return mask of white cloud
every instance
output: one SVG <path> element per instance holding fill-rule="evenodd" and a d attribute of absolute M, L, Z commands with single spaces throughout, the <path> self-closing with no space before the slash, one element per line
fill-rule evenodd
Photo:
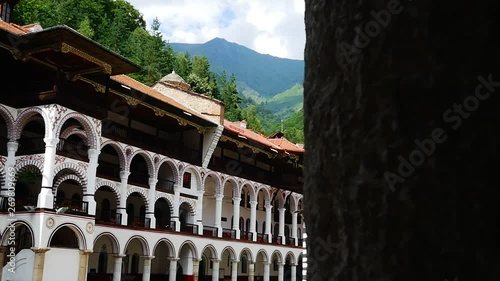
<path fill-rule="evenodd" d="M 304 17 L 304 0 L 277 0 L 273 1 L 263 0 L 223 0 L 217 1 L 195 0 L 178 1 L 168 0 L 129 0 L 130 3 L 144 15 L 144 19 L 150 24 L 156 16 L 160 20 L 162 32 L 166 41 L 188 43 L 203 43 L 216 37 L 224 38 L 229 41 L 243 45 L 262 53 L 283 57 L 298 59 L 303 59 L 303 54 L 305 42 Z"/>

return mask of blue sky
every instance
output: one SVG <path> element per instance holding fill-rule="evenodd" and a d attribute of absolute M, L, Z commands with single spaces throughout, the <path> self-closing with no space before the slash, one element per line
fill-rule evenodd
<path fill-rule="evenodd" d="M 156 16 L 160 20 L 162 32 L 166 41 L 182 43 L 203 43 L 217 37 L 248 47 L 262 53 L 286 58 L 303 59 L 303 54 L 305 42 L 304 17 L 304 0 L 186 0 L 182 1 L 164 0 L 128 0 L 133 6 L 141 12 L 149 25 Z"/>

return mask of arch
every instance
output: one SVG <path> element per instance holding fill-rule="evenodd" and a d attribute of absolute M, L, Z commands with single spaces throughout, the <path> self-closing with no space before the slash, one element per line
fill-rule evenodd
<path fill-rule="evenodd" d="M 109 238 L 113 248 L 112 249 L 114 254 L 119 254 L 120 250 L 119 252 L 120 247 L 119 246 L 119 242 L 115 235 L 109 232 L 103 232 L 96 236 L 94 239 L 93 245 L 95 246 L 96 242 L 102 237 L 106 237 Z"/>
<path fill-rule="evenodd" d="M 150 209 L 149 208 L 149 203 L 148 196 L 145 189 L 136 187 L 133 187 L 129 189 L 126 194 L 126 200 L 132 193 L 136 193 L 140 194 L 144 201 L 144 203 L 147 213 Z"/>
<path fill-rule="evenodd" d="M 272 254 L 271 257 L 271 261 L 275 255 L 277 256 L 279 264 L 280 263 L 284 263 L 283 257 L 280 251 L 279 250 L 275 250 Z"/>
<path fill-rule="evenodd" d="M 256 256 L 257 258 L 259 254 L 262 254 L 263 258 L 264 263 L 265 262 L 269 262 L 270 258 L 269 260 L 269 256 L 266 250 L 262 249 L 261 249 L 257 252 Z"/>
<path fill-rule="evenodd" d="M 108 145 L 112 147 L 116 152 L 118 156 L 121 170 L 128 170 L 127 165 L 125 150 L 115 141 L 111 140 L 108 140 L 103 143 L 102 142 L 101 149 L 100 148 L 101 152 L 103 148 Z"/>
<path fill-rule="evenodd" d="M 26 109 L 19 113 L 16 120 L 14 124 L 14 129 L 12 137 L 13 140 L 17 140 L 20 138 L 22 130 L 23 130 L 26 124 L 30 122 L 32 117 L 36 115 L 40 115 L 44 121 L 45 129 L 45 136 L 46 138 L 51 127 L 49 121 L 49 119 L 46 114 L 43 110 L 37 107 L 32 107 Z"/>
<path fill-rule="evenodd" d="M 178 255 L 180 255 L 181 252 L 184 246 L 185 246 L 189 247 L 192 252 L 194 257 L 200 257 L 202 256 L 198 254 L 198 251 L 195 244 L 190 240 L 187 240 L 182 243 L 179 248 L 179 252 Z M 177 256 L 177 258 L 181 258 L 180 256 Z"/>
<path fill-rule="evenodd" d="M 56 178 L 57 174 L 62 171 L 66 169 L 71 171 L 75 173 L 80 179 L 83 189 L 84 192 L 86 192 L 87 186 L 86 172 L 83 167 L 74 163 L 70 162 L 66 162 L 60 164 L 54 168 L 54 178 Z"/>
<path fill-rule="evenodd" d="M 204 191 L 204 187 L 202 183 L 202 179 L 201 175 L 199 171 L 195 166 L 191 165 L 186 165 L 181 171 L 180 176 L 181 174 L 181 180 L 183 181 L 183 177 L 184 173 L 187 172 L 191 172 L 193 175 L 195 179 L 197 187 L 197 190 L 202 191 Z M 180 185 L 183 186 L 183 182 L 182 182 L 181 181 Z"/>
<path fill-rule="evenodd" d="M 18 160 L 19 162 L 16 161 L 15 170 L 16 175 L 19 171 L 24 170 L 27 166 L 28 168 L 33 170 L 33 169 L 29 167 L 33 167 L 37 168 L 40 175 L 43 171 L 44 161 L 44 157 L 38 158 L 25 157 Z"/>
<path fill-rule="evenodd" d="M 6 246 L 8 245 L 8 241 L 9 233 L 12 231 L 10 225 L 13 225 L 16 230 L 20 225 L 24 226 L 29 230 L 31 238 L 32 244 L 35 245 L 35 238 L 33 229 L 29 223 L 25 221 L 21 220 L 18 220 L 12 223 L 7 226 L 2 234 L 1 239 L 1 246 Z"/>
<path fill-rule="evenodd" d="M 295 193 L 292 193 L 289 195 L 290 199 L 290 211 L 293 212 L 297 211 L 298 209 L 298 199 Z"/>
<path fill-rule="evenodd" d="M 179 201 L 179 207 L 184 203 L 186 203 L 189 207 L 190 211 L 193 217 L 194 216 L 196 215 L 196 210 L 195 201 L 190 199 L 184 198 L 186 197 L 181 197 Z"/>
<path fill-rule="evenodd" d="M 96 193 L 98 189 L 105 186 L 110 188 L 113 192 L 115 194 L 117 206 L 120 202 L 120 193 L 119 189 L 115 183 L 110 181 L 104 180 L 98 180 L 95 187 L 94 194 Z"/>
<path fill-rule="evenodd" d="M 292 265 L 296 265 L 297 264 L 295 256 L 293 252 L 291 251 L 290 251 L 286 254 L 285 259 L 285 260 L 289 258 L 287 257 L 290 257 L 290 261 Z"/>
<path fill-rule="evenodd" d="M 88 139 L 86 131 L 84 130 L 79 129 L 77 126 L 71 126 L 67 128 L 62 132 L 61 133 L 60 138 L 65 139 L 73 135 L 76 135 L 83 139 L 86 143 L 88 143 Z"/>
<path fill-rule="evenodd" d="M 180 175 L 177 166 L 173 160 L 167 157 L 163 157 L 156 165 L 155 170 L 155 175 L 159 175 L 159 171 L 163 164 L 167 164 L 171 169 L 174 179 L 175 182 L 178 183 L 180 182 Z"/>
<path fill-rule="evenodd" d="M 240 261 L 241 259 L 241 258 L 245 253 L 250 262 L 254 262 L 255 261 L 253 257 L 252 253 L 250 249 L 245 247 L 245 248 L 242 249 L 239 256 L 240 256 Z"/>
<path fill-rule="evenodd" d="M 237 256 L 235 250 L 230 246 L 226 246 L 221 252 L 221 254 L 219 258 L 220 259 L 222 259 L 225 252 L 228 251 L 230 256 L 232 260 L 236 260 L 237 258 Z"/>
<path fill-rule="evenodd" d="M 155 200 L 154 198 L 155 205 L 158 200 L 163 198 L 164 199 L 166 200 L 169 206 L 171 214 L 173 214 L 173 208 L 174 204 L 173 203 L 173 199 L 169 194 L 157 193 L 156 192 Z"/>
<path fill-rule="evenodd" d="M 7 138 L 10 140 L 12 140 L 15 133 L 14 132 L 15 121 L 13 116 L 12 115 L 6 107 L 0 104 L 0 115 L 4 120 L 6 124 L 7 130 Z"/>
<path fill-rule="evenodd" d="M 139 155 L 143 157 L 147 165 L 148 169 L 149 176 L 152 177 L 156 178 L 156 171 L 154 167 L 153 160 L 150 154 L 145 151 L 146 150 L 137 149 L 132 153 L 128 156 L 126 170 L 128 171 L 130 170 L 130 166 L 135 156 Z"/>
<path fill-rule="evenodd" d="M 259 193 L 262 189 L 264 196 L 264 203 L 267 202 L 269 202 L 270 204 L 271 198 L 270 191 L 270 187 L 265 185 L 259 185 L 259 186 L 256 191 L 256 194 L 260 194 Z"/>
<path fill-rule="evenodd" d="M 77 176 L 73 174 L 66 174 L 58 178 L 56 182 L 54 183 L 53 188 L 55 190 L 57 190 L 60 184 L 67 180 L 71 180 L 76 181 L 79 185 L 83 186 L 83 184 L 80 178 Z"/>
<path fill-rule="evenodd" d="M 124 253 L 122 254 L 125 254 L 128 247 L 131 242 L 135 239 L 137 239 L 141 245 L 142 247 L 143 253 L 141 253 L 145 256 L 149 256 L 150 254 L 149 246 L 146 239 L 144 237 L 137 235 L 135 235 L 130 238 L 129 238 L 124 247 Z"/>
<path fill-rule="evenodd" d="M 152 252 L 153 256 L 156 251 L 156 249 L 161 243 L 165 243 L 168 249 L 169 249 L 170 257 L 176 257 L 175 248 L 173 244 L 169 239 L 165 238 L 161 238 L 161 239 L 157 241 L 153 248 L 153 254 Z"/>
<path fill-rule="evenodd" d="M 6 176 L 5 171 L 3 165 L 0 165 L 0 184 L 2 187 L 6 179 Z"/>
<path fill-rule="evenodd" d="M 94 128 L 95 124 L 93 124 L 85 115 L 75 112 L 67 114 L 61 118 L 56 126 L 55 133 L 55 137 L 60 137 L 62 128 L 66 121 L 73 119 L 79 122 L 84 129 L 86 133 L 88 143 L 87 144 L 90 148 L 94 149 L 98 149 L 98 135 Z"/>
<path fill-rule="evenodd" d="M 203 191 L 205 188 L 206 180 L 210 177 L 212 177 L 214 179 L 215 187 L 215 194 L 223 194 L 223 187 L 220 179 L 220 175 L 215 172 L 211 171 L 206 174 L 205 175 L 203 179 Z"/>
<path fill-rule="evenodd" d="M 207 244 L 203 249 L 201 252 L 202 256 L 203 254 L 207 249 L 210 253 L 212 258 L 219 258 L 218 254 L 215 248 L 212 244 Z M 199 258 L 201 259 L 201 255 Z"/>
<path fill-rule="evenodd" d="M 227 176 L 222 182 L 222 188 L 225 188 L 226 183 L 231 183 L 233 187 L 232 194 L 233 192 L 233 197 L 235 197 L 235 195 L 240 196 L 240 189 L 236 180 L 231 176 Z"/>
<path fill-rule="evenodd" d="M 86 244 L 84 233 L 77 225 L 70 223 L 64 223 L 57 227 L 50 235 L 48 241 L 47 247 L 50 247 L 53 238 L 56 233 L 63 228 L 66 227 L 73 231 L 76 236 L 78 240 L 78 245 L 80 250 L 84 250 L 87 249 Z"/>
<path fill-rule="evenodd" d="M 246 188 L 247 186 L 250 193 L 250 200 L 255 201 L 256 199 L 256 192 L 254 187 L 250 181 L 245 181 L 241 186 L 239 194 L 240 193 L 244 190 L 245 186 Z"/>

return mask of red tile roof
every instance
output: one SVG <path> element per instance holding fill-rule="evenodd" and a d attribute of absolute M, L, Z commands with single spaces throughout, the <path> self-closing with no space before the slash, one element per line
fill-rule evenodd
<path fill-rule="evenodd" d="M 10 24 L 4 21 L 0 20 L 0 28 L 14 34 L 19 35 L 23 35 L 31 32 L 30 31 L 30 30 L 21 26 L 14 24 Z"/>
<path fill-rule="evenodd" d="M 262 134 L 246 128 L 240 126 L 241 122 L 232 122 L 228 120 L 224 120 L 224 126 L 226 130 L 236 133 L 240 136 L 259 143 L 273 149 L 280 151 L 299 153 L 303 153 L 304 149 L 299 147 L 286 139 L 287 138 L 271 139 L 266 136 Z"/>

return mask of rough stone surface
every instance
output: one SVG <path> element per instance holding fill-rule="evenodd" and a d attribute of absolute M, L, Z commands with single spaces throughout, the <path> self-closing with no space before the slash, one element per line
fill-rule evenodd
<path fill-rule="evenodd" d="M 371 11 L 387 10 L 390 1 L 306 0 L 305 99 L 305 217 L 308 235 L 308 280 L 347 280 L 351 281 L 400 280 L 408 281 L 495 280 L 500 279 L 500 257 L 499 253 L 500 219 L 499 151 L 500 111 L 499 103 L 500 83 L 478 89 L 484 100 L 473 98 L 480 82 L 477 77 L 500 82 L 497 34 L 498 20 L 492 8 L 494 2 L 401 1 L 402 12 L 392 14 L 388 23 L 377 32 L 373 29 L 355 54 L 349 55 L 350 49 L 361 36 L 355 29 L 362 30 L 377 17 Z M 433 134 L 442 143 L 427 144 L 428 156 L 420 163 L 417 142 L 430 138 Z M 414 169 L 397 171 L 402 162 L 409 159 L 410 153 L 414 158 Z M 454 104 L 462 105 L 465 101 L 470 105 L 461 113 L 455 112 Z M 386 177 L 397 183 L 389 185 Z M 474 100 L 480 100 L 474 109 Z"/>

